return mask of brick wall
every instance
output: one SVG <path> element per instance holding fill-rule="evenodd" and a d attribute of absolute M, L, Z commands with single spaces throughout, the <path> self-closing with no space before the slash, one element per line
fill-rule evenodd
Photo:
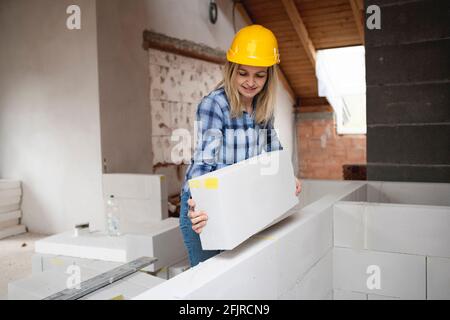
<path fill-rule="evenodd" d="M 325 179 L 343 179 L 343 165 L 348 164 L 366 164 L 366 135 L 338 135 L 336 132 L 335 123 L 332 113 L 303 113 L 298 115 L 297 120 L 297 135 L 299 167 L 300 178 Z"/>

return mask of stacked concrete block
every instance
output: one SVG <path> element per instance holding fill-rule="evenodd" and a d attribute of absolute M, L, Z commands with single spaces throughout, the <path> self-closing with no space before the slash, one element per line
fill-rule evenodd
<path fill-rule="evenodd" d="M 294 174 L 290 157 L 288 152 L 284 150 L 262 154 L 190 180 L 189 184 L 192 196 L 196 203 L 196 209 L 204 211 L 208 214 L 208 223 L 200 235 L 203 250 L 231 250 L 253 235 L 281 219 L 286 217 L 289 210 L 298 203 L 298 199 L 295 195 L 295 185 Z"/>
<path fill-rule="evenodd" d="M 397 252 L 427 256 L 450 257 L 450 207 L 390 204 L 371 204 L 337 203 L 335 207 L 335 245 L 342 247 L 348 247 L 390 252 Z"/>
<path fill-rule="evenodd" d="M 333 266 L 332 262 L 333 258 L 333 250 L 331 247 L 327 254 L 320 259 L 308 272 L 296 286 L 296 299 L 305 300 L 330 300 L 333 289 Z"/>
<path fill-rule="evenodd" d="M 153 299 L 256 299 L 277 299 L 277 276 L 279 272 L 276 260 L 276 247 L 271 239 L 260 239 L 252 238 L 234 250 L 224 252 L 186 271 L 135 298 L 140 300 Z"/>
<path fill-rule="evenodd" d="M 409 284 L 416 285 L 409 288 L 409 294 L 395 291 L 378 293 L 374 292 L 368 294 L 368 299 L 430 299 L 449 298 L 450 276 L 450 264 L 446 263 L 450 257 L 450 209 L 448 196 L 450 189 L 449 184 L 427 183 L 369 182 L 367 186 L 367 202 L 353 202 L 345 201 L 337 202 L 334 206 L 334 242 L 336 252 L 341 252 L 338 256 L 343 254 L 345 247 L 361 260 L 365 256 L 379 257 L 385 254 L 393 261 L 404 260 L 406 256 L 415 261 L 410 267 L 398 265 L 406 270 L 410 277 Z M 350 260 L 345 263 L 345 259 L 341 259 L 342 265 L 335 263 L 335 272 L 340 275 L 343 270 L 351 270 L 355 266 L 354 261 Z M 393 276 L 389 283 L 394 287 L 403 286 L 408 281 L 399 276 Z M 362 289 L 354 287 L 355 283 L 348 279 L 348 283 L 341 282 L 340 286 L 348 285 L 350 289 L 356 291 Z M 371 203 L 377 201 L 382 201 L 388 203 Z M 346 200 L 359 201 L 356 199 L 344 199 Z M 415 269 L 415 274 L 409 274 Z M 426 263 L 426 270 L 422 265 Z"/>
<path fill-rule="evenodd" d="M 71 261 L 71 257 L 53 256 L 41 256 L 42 259 L 49 259 L 50 264 L 47 269 L 20 280 L 15 281 L 8 283 L 8 299 L 13 300 L 40 300 L 68 288 L 68 284 L 73 284 L 74 271 L 67 268 L 70 266 L 78 266 L 78 268 L 81 283 L 94 277 L 117 267 L 117 263 L 84 259 L 76 259 Z M 157 277 L 142 272 L 138 272 L 92 293 L 82 298 L 84 300 L 93 300 L 130 299 L 165 281 Z"/>
<path fill-rule="evenodd" d="M 173 265 L 168 267 L 168 277 L 169 279 L 174 277 L 186 271 L 190 268 L 190 263 L 188 259 L 185 259 Z"/>
<path fill-rule="evenodd" d="M 22 212 L 20 208 L 21 199 L 22 195 L 21 185 L 20 181 L 16 181 L 10 180 L 0 179 L 0 239 L 20 234 L 26 232 L 26 227 L 21 224 Z"/>
<path fill-rule="evenodd" d="M 370 181 L 367 184 L 367 202 L 388 203 L 425 205 L 444 206 L 450 206 L 450 184 L 442 183 L 422 183 L 400 182 Z"/>
<path fill-rule="evenodd" d="M 367 300 L 367 295 L 366 293 L 351 291 L 339 289 L 333 289 L 333 300 Z"/>
<path fill-rule="evenodd" d="M 160 221 L 168 218 L 168 202 L 167 185 L 164 175 L 133 174 L 103 174 L 103 194 L 105 201 L 112 195 L 116 198 L 119 206 L 120 220 L 120 228 L 122 233 L 132 232 L 141 225 Z"/>
<path fill-rule="evenodd" d="M 450 300 L 450 258 L 434 257 L 427 257 L 427 298 L 431 300 Z"/>
<path fill-rule="evenodd" d="M 333 270 L 333 287 L 340 290 L 353 291 L 395 298 L 406 299 L 426 299 L 426 260 L 423 256 L 394 253 L 390 253 L 334 247 Z"/>
<path fill-rule="evenodd" d="M 77 236 L 70 232 L 59 234 L 42 239 L 35 243 L 35 252 L 42 254 L 59 255 L 79 258 L 100 260 L 125 263 L 133 260 L 142 256 L 156 257 L 158 260 L 148 268 L 151 272 L 156 271 L 163 267 L 171 265 L 180 261 L 186 257 L 186 252 L 179 227 L 178 219 L 174 218 L 170 218 L 147 225 L 141 225 L 140 229 L 136 229 L 136 233 L 131 233 L 120 236 L 114 237 L 109 236 L 102 232 L 93 232 Z"/>
<path fill-rule="evenodd" d="M 346 183 L 339 189 L 339 183 L 335 184 L 335 189 L 331 197 L 324 197 L 319 195 L 317 199 L 307 199 L 310 204 L 302 208 L 300 204 L 291 209 L 291 216 L 255 235 L 231 251 L 226 251 L 192 268 L 135 298 L 138 299 L 331 299 L 333 287 L 332 275 L 333 261 L 332 224 L 333 213 L 332 206 L 336 199 L 341 199 L 361 186 L 360 183 Z"/>
<path fill-rule="evenodd" d="M 332 247 L 332 215 L 331 206 L 327 209 L 322 211 L 313 211 L 307 212 L 301 210 L 285 220 L 258 235 L 258 237 L 266 237 L 275 241 L 276 251 L 276 261 L 279 271 L 277 285 L 277 292 L 280 297 L 290 290 L 294 288 L 294 294 L 297 298 L 297 289 L 298 285 L 312 269 L 327 253 Z M 318 297 L 310 292 L 303 290 L 301 296 Z"/>

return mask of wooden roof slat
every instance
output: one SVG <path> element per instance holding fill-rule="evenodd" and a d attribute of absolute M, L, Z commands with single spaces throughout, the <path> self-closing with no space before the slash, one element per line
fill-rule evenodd
<path fill-rule="evenodd" d="M 313 66 L 315 66 L 316 58 L 316 52 L 313 44 L 308 34 L 308 32 L 293 0 L 281 0 L 294 28 L 295 29 L 308 57 L 311 62 Z"/>
<path fill-rule="evenodd" d="M 364 19 L 362 14 L 358 7 L 358 0 L 349 0 L 354 17 L 355 23 L 356 26 L 361 39 L 361 41 L 364 45 L 364 32 L 363 19 Z"/>
<path fill-rule="evenodd" d="M 272 30 L 278 39 L 280 51 L 281 66 L 295 94 L 301 98 L 318 98 L 317 80 L 315 74 L 315 59 L 311 59 L 312 53 L 319 49 L 353 46 L 362 44 L 362 40 L 356 24 L 351 1 L 353 1 L 359 11 L 363 12 L 363 0 L 242 0 L 255 23 L 261 24 Z M 309 38 L 310 42 L 305 44 L 304 40 Z M 315 51 L 310 51 L 312 46 Z"/>

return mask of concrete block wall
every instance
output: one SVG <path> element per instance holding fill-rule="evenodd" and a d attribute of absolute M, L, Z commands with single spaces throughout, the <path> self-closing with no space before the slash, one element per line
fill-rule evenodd
<path fill-rule="evenodd" d="M 233 250 L 224 252 L 169 280 L 137 297 L 136 299 L 297 299 L 331 299 L 333 287 L 332 274 L 333 253 L 332 228 L 333 211 L 332 204 L 357 190 L 364 183 L 354 182 L 321 181 L 322 191 L 316 181 L 305 181 L 303 198 L 308 198 L 295 207 L 296 213 L 275 225 L 254 236 Z"/>
<path fill-rule="evenodd" d="M 367 183 L 367 200 L 387 200 L 387 202 L 417 202 L 422 204 L 376 203 L 362 201 L 356 197 L 344 199 L 352 201 L 340 201 L 334 204 L 334 247 L 333 274 L 335 299 L 450 299 L 450 206 L 444 206 L 448 201 L 448 184 L 429 184 L 371 182 Z M 367 270 L 372 264 L 379 267 L 381 284 L 380 288 L 369 288 L 366 282 L 372 273 Z M 425 205 L 434 203 L 439 205 Z"/>
<path fill-rule="evenodd" d="M 448 12 L 450 8 L 450 2 L 445 0 L 421 0 L 415 1 L 393 0 L 365 0 L 365 6 L 378 5 L 381 12 L 381 29 L 365 30 L 367 101 L 367 168 L 368 180 L 434 182 L 450 182 L 450 95 L 450 30 L 448 26 Z"/>
<path fill-rule="evenodd" d="M 207 297 L 213 299 L 329 299 L 344 300 L 449 299 L 450 284 L 449 229 L 450 208 L 445 206 L 415 205 L 380 203 L 366 203 L 369 197 L 378 198 L 384 189 L 370 189 L 367 182 L 349 182 L 305 180 L 303 199 L 295 209 L 296 213 L 277 224 L 254 236 L 232 251 L 227 251 L 140 295 L 135 299 L 201 299 Z M 368 266 L 378 266 L 380 273 L 380 287 L 370 289 L 367 285 L 368 278 L 376 274 Z M 422 193 L 423 189 L 417 184 L 402 184 L 407 189 Z M 422 188 L 444 191 L 447 185 L 431 186 L 425 183 Z M 428 204 L 437 195 L 429 192 L 429 198 L 423 197 L 421 201 Z M 408 195 L 414 199 L 414 192 Z M 388 184 L 387 190 L 394 187 Z"/>
<path fill-rule="evenodd" d="M 410 204 L 425 205 L 450 206 L 450 184 L 442 183 L 419 183 L 397 182 L 369 181 L 367 184 L 367 202 L 389 203 Z"/>

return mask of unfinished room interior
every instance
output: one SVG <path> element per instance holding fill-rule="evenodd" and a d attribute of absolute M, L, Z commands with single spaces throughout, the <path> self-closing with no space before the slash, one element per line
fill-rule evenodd
<path fill-rule="evenodd" d="M 0 0 L 0 300 L 437 300 L 450 300 L 450 4 L 447 0 L 10 0 Z M 256 153 L 248 151 L 249 131 L 262 132 L 268 143 Z M 209 153 L 218 158 L 235 146 L 231 163 L 212 164 L 196 155 Z M 228 128 L 242 126 L 245 137 L 228 135 Z M 263 50 L 269 51 L 270 64 L 262 64 Z M 217 140 L 208 134 L 214 128 L 224 135 Z M 236 106 L 241 111 L 235 119 L 230 108 Z"/>

